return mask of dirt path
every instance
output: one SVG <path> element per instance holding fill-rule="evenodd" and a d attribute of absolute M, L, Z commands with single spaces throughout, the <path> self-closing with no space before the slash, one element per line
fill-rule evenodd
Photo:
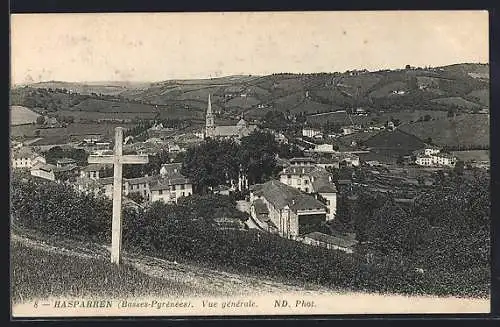
<path fill-rule="evenodd" d="M 123 252 L 123 262 L 150 276 L 169 280 L 189 286 L 195 289 L 211 290 L 220 295 L 233 295 L 300 292 L 306 294 L 323 293 L 329 290 L 315 286 L 304 287 L 289 285 L 270 280 L 262 279 L 252 276 L 248 276 L 220 271 L 183 263 L 179 263 L 148 256 Z M 73 241 L 69 242 L 47 241 L 12 233 L 11 241 L 20 242 L 27 246 L 56 254 L 92 259 L 109 260 L 109 251 L 107 247 L 99 244 Z"/>

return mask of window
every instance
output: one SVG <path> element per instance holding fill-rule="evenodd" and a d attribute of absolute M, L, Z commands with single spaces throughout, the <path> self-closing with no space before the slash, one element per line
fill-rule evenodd
<path fill-rule="evenodd" d="M 184 184 L 181 184 L 180 187 L 181 190 L 184 190 L 185 186 Z M 183 193 L 184 195 L 184 192 Z"/>
<path fill-rule="evenodd" d="M 182 192 L 182 196 L 185 196 L 185 192 Z"/>
<path fill-rule="evenodd" d="M 158 190 L 158 194 L 161 195 L 163 194 L 163 190 Z"/>
<path fill-rule="evenodd" d="M 291 175 L 287 175 L 287 178 L 290 179 L 291 179 Z"/>
<path fill-rule="evenodd" d="M 176 186 L 174 185 L 172 185 L 172 191 L 175 191 L 176 190 Z"/>
<path fill-rule="evenodd" d="M 307 194 L 309 191 L 309 190 L 306 186 L 305 191 Z"/>
<path fill-rule="evenodd" d="M 297 182 L 298 185 L 301 185 L 301 179 L 298 179 Z"/>
<path fill-rule="evenodd" d="M 304 180 L 304 184 L 308 185 L 306 184 L 308 184 L 308 180 L 306 180 L 308 179 Z"/>

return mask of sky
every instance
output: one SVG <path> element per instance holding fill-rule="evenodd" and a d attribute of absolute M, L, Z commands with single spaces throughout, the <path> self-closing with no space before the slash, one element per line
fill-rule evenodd
<path fill-rule="evenodd" d="M 95 81 L 137 81 L 150 82 L 173 79 L 208 78 L 231 75 L 261 75 L 283 72 L 297 73 L 340 72 L 356 69 L 374 70 L 400 68 L 408 64 L 415 66 L 439 66 L 463 62 L 485 63 L 489 61 L 488 11 L 392 11 L 388 12 L 335 12 L 155 13 L 24 14 L 11 15 L 11 79 L 14 84 L 54 80 L 72 82 Z"/>

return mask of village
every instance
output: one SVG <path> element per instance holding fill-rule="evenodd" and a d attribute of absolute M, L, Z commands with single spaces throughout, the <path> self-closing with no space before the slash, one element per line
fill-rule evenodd
<path fill-rule="evenodd" d="M 397 163 L 371 160 L 372 148 L 355 143 L 344 144 L 338 140 L 343 136 L 376 131 L 397 134 L 397 127 L 390 121 L 364 130 L 358 126 L 352 125 L 342 126 L 340 133 L 327 135 L 320 130 L 304 125 L 300 134 L 295 137 L 287 137 L 284 132 L 267 128 L 260 129 L 257 121 L 248 122 L 241 116 L 235 125 L 217 125 L 209 94 L 207 102 L 205 126 L 199 130 L 188 131 L 164 126 L 156 121 L 146 124 L 146 128 L 139 128 L 136 135 L 127 134 L 123 141 L 123 153 L 154 157 L 160 153 L 167 154 L 151 173 L 122 179 L 123 206 L 142 208 L 158 201 L 166 203 L 177 203 L 179 199 L 191 196 L 194 192 L 193 181 L 182 173 L 183 169 L 182 159 L 189 148 L 194 147 L 209 139 L 228 139 L 237 142 L 253 133 L 262 132 L 272 134 L 276 143 L 299 147 L 301 155 L 288 158 L 280 158 L 278 154 L 274 154 L 279 171 L 265 182 L 250 185 L 246 176 L 240 174 L 237 181 L 211 188 L 210 192 L 223 195 L 239 194 L 237 208 L 249 215 L 243 227 L 277 235 L 311 245 L 353 253 L 358 242 L 354 233 L 339 233 L 327 228 L 336 219 L 339 194 L 351 192 L 353 188 L 362 188 L 373 193 L 391 194 L 396 202 L 404 206 L 413 203 L 420 190 L 432 188 L 439 174 L 447 174 L 457 167 L 457 158 L 436 146 L 422 143 L 423 147 L 416 149 L 407 149 L 405 155 L 399 157 Z M 70 185 L 80 192 L 113 199 L 113 165 L 105 163 L 89 163 L 90 160 L 78 160 L 63 154 L 78 151 L 86 157 L 113 155 L 113 138 L 105 139 L 99 134 L 77 136 L 73 143 L 53 146 L 58 148 L 60 157 L 51 156 L 51 163 L 42 154 L 52 151 L 50 145 L 42 148 L 19 142 L 12 142 L 12 169 L 25 170 L 34 178 Z M 474 162 L 460 163 L 463 169 L 467 163 L 470 168 Z M 213 217 L 219 219 L 230 219 L 233 217 Z"/>

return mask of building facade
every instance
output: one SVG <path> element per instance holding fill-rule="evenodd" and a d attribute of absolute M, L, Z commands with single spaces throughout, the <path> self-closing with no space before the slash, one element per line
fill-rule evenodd
<path fill-rule="evenodd" d="M 254 219 L 266 223 L 270 231 L 274 229 L 281 237 L 295 239 L 301 236 L 316 230 L 326 221 L 326 209 L 325 205 L 310 195 L 305 194 L 292 187 L 275 180 L 271 180 L 263 184 L 253 185 L 250 192 L 251 212 Z M 263 209 L 264 205 L 266 209 Z"/>
<path fill-rule="evenodd" d="M 25 168 L 29 169 L 36 165 L 36 164 L 41 163 L 45 164 L 46 162 L 45 158 L 32 150 L 33 149 L 27 148 L 21 148 L 18 150 L 13 152 L 11 156 L 11 167 L 15 169 L 18 168 Z"/>

